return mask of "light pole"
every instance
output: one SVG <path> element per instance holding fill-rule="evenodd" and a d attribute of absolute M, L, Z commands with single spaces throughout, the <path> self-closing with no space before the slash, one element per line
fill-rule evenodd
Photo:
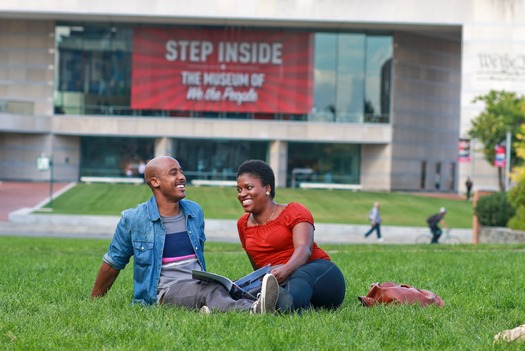
<path fill-rule="evenodd" d="M 49 160 L 50 168 L 50 179 L 49 183 L 50 187 L 50 196 L 49 194 L 50 201 L 49 206 L 51 211 L 53 211 L 53 171 L 54 169 L 53 158 L 54 157 L 50 156 L 50 162 Z"/>
<path fill-rule="evenodd" d="M 507 129 L 506 138 L 506 160 L 505 167 L 506 165 L 505 176 L 505 191 L 508 191 L 510 187 L 510 171 L 511 151 L 511 132 L 509 128 Z"/>

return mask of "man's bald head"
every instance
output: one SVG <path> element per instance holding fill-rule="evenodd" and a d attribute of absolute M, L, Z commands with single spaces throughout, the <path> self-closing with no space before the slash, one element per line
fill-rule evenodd
<path fill-rule="evenodd" d="M 178 163 L 178 161 L 173 158 L 169 156 L 161 156 L 153 159 L 148 162 L 145 169 L 144 176 L 147 184 L 151 187 L 151 179 L 154 177 L 159 177 L 161 173 L 166 170 L 169 166 L 169 164 L 174 162 Z"/>

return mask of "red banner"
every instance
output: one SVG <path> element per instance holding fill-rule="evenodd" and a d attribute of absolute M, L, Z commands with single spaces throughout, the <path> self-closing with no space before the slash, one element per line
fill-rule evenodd
<path fill-rule="evenodd" d="M 460 139 L 458 143 L 458 162 L 461 163 L 467 163 L 471 161 L 470 150 L 470 140 L 468 139 Z"/>
<path fill-rule="evenodd" d="M 502 145 L 496 145 L 495 148 L 495 153 L 494 166 L 502 168 L 506 166 L 506 147 Z"/>
<path fill-rule="evenodd" d="M 313 37 L 311 33 L 232 29 L 138 28 L 134 32 L 133 46 L 131 108 L 136 109 L 180 110 L 276 113 L 293 113 L 297 114 L 310 113 L 313 105 Z"/>

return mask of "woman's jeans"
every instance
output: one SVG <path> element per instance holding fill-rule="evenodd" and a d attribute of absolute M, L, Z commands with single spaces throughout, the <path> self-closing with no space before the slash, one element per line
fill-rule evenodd
<path fill-rule="evenodd" d="M 338 267 L 331 261 L 323 259 L 319 259 L 310 262 L 296 269 L 281 288 L 278 304 L 278 309 L 286 311 L 293 310 L 306 309 L 311 307 L 316 308 L 336 309 L 341 305 L 344 299 L 346 288 L 345 280 L 342 273 Z"/>

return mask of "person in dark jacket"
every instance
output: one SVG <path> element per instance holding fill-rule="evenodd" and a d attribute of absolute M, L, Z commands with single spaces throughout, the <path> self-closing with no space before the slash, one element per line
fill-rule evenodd
<path fill-rule="evenodd" d="M 466 190 L 466 199 L 467 201 L 470 200 L 472 189 L 473 187 L 473 183 L 469 176 L 465 182 Z"/>
<path fill-rule="evenodd" d="M 434 214 L 427 218 L 427 223 L 433 235 L 431 242 L 431 243 L 436 244 L 437 244 L 442 233 L 442 230 L 439 225 L 442 223 L 444 227 L 448 230 L 448 226 L 445 221 L 444 218 L 446 214 L 446 210 L 443 206 L 438 213 Z"/>

